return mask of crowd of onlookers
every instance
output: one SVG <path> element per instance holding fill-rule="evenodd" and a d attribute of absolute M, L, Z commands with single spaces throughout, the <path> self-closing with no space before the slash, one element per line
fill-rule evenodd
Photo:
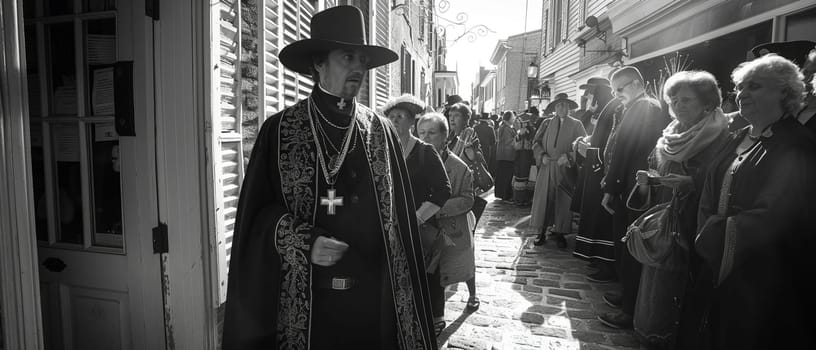
<path fill-rule="evenodd" d="M 706 71 L 681 71 L 672 73 L 652 97 L 639 69 L 625 65 L 605 77 L 594 77 L 583 83 L 580 105 L 561 92 L 540 112 L 534 107 L 518 114 L 508 110 L 500 115 L 475 116 L 468 105 L 452 95 L 442 113 L 430 111 L 420 100 L 407 95 L 391 100 L 383 111 L 396 125 L 411 176 L 418 217 L 421 225 L 436 328 L 444 329 L 444 285 L 466 281 L 470 295 L 467 308 L 474 311 L 479 305 L 474 278 L 473 232 L 484 207 L 483 193 L 493 188 L 497 200 L 531 209 L 530 226 L 539 232 L 535 245 L 553 241 L 560 249 L 568 246 L 566 236 L 576 233 L 573 255 L 590 262 L 587 279 L 597 283 L 620 282 L 621 290 L 604 293 L 603 300 L 618 311 L 597 316 L 608 327 L 634 329 L 645 348 L 724 349 L 775 348 L 785 343 L 809 344 L 816 341 L 812 287 L 808 279 L 815 265 L 808 256 L 815 251 L 816 201 L 816 79 L 816 46 L 811 42 L 761 44 L 753 50 L 756 58 L 736 66 L 730 76 L 735 91 L 722 94 L 722 83 Z"/>

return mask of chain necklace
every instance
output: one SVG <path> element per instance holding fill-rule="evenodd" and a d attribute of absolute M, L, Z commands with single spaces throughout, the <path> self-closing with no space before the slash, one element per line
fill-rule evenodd
<path fill-rule="evenodd" d="M 324 143 L 329 145 L 336 155 L 341 153 L 338 146 L 336 146 L 329 136 L 322 124 L 318 122 L 316 126 L 322 137 L 324 141 Z M 348 152 L 352 152 L 355 149 L 357 142 L 356 132 L 354 137 L 352 135 L 352 143 L 350 148 Z"/>
<path fill-rule="evenodd" d="M 314 106 L 313 109 L 316 110 L 321 119 L 331 126 L 337 129 L 344 130 L 349 129 L 347 128 L 351 127 L 351 122 L 346 126 L 340 126 L 333 123 L 321 112 L 314 101 L 314 100 L 310 95 L 309 99 L 311 104 Z M 354 108 L 356 108 L 356 104 L 352 110 L 352 117 L 354 114 Z M 352 121 L 353 123 L 353 118 Z"/>
<path fill-rule="evenodd" d="M 330 160 L 331 164 L 327 165 L 324 155 L 324 151 L 318 138 L 318 132 L 315 125 L 315 119 L 312 111 L 314 106 L 307 104 L 310 123 L 311 128 L 314 135 L 317 152 L 318 160 L 321 166 L 322 171 L 326 180 L 329 185 L 332 192 L 334 191 L 334 185 L 336 181 L 336 177 L 348 153 L 353 133 L 356 129 L 356 123 L 351 123 L 345 136 L 344 137 L 342 145 L 342 150 L 337 156 L 337 158 Z"/>

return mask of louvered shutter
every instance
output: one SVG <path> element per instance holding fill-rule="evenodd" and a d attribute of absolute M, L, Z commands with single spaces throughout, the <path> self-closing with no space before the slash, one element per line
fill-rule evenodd
<path fill-rule="evenodd" d="M 263 57 L 259 60 L 262 64 L 264 107 L 263 120 L 276 113 L 282 109 L 280 92 L 281 88 L 281 66 L 278 56 L 280 49 L 280 5 L 278 0 L 265 0 L 261 2 L 263 10 L 258 12 L 262 14 L 262 24 L 260 32 L 262 36 L 259 41 L 262 46 L 261 50 Z"/>
<path fill-rule="evenodd" d="M 545 55 L 549 53 L 550 41 L 549 35 L 550 31 L 548 25 L 549 25 L 548 21 L 549 9 L 544 9 L 542 16 L 542 27 L 541 27 L 543 31 L 542 36 L 543 44 L 541 48 L 540 48 Z"/>
<path fill-rule="evenodd" d="M 390 20 L 389 5 L 389 0 L 377 0 L 376 5 L 376 25 L 375 44 L 384 47 L 389 47 Z M 385 65 L 377 68 L 374 72 L 375 76 L 375 87 L 374 91 L 375 95 L 375 106 L 378 107 L 385 105 L 389 98 L 390 65 Z"/>
<path fill-rule="evenodd" d="M 282 1 L 282 24 L 281 28 L 282 46 L 283 47 L 301 39 L 305 39 L 310 37 L 310 29 L 309 24 L 312 16 L 315 10 L 309 1 Z M 284 68 L 282 76 L 283 88 L 283 107 L 288 107 L 294 105 L 297 101 L 307 98 L 311 90 L 313 83 L 309 78 L 290 70 Z"/>
<path fill-rule="evenodd" d="M 358 2 L 360 3 L 355 5 L 360 9 L 363 14 L 365 31 L 368 37 L 366 42 L 371 42 L 371 17 L 370 5 L 368 0 Z M 357 96 L 357 101 L 363 104 L 363 105 L 370 106 L 371 102 L 370 95 L 370 79 L 363 79 L 360 89 Z M 376 74 L 375 72 L 369 71 L 368 74 Z"/>
<path fill-rule="evenodd" d="M 570 5 L 569 7 L 570 1 L 568 0 L 561 0 L 561 11 L 562 9 L 561 19 L 560 41 L 565 42 L 568 38 L 569 11 Z"/>
<path fill-rule="evenodd" d="M 230 258 L 233 233 L 238 201 L 239 187 L 243 175 L 239 101 L 240 63 L 240 2 L 233 0 L 220 0 L 214 6 L 212 21 L 214 33 L 211 37 L 214 42 L 212 83 L 213 91 L 213 105 L 211 138 L 212 146 L 212 178 L 216 228 L 218 277 L 219 281 L 219 301 L 225 301 L 227 285 L 227 274 Z"/>
<path fill-rule="evenodd" d="M 557 24 L 556 20 L 557 16 L 556 7 L 556 2 L 560 0 L 551 0 L 548 13 L 553 15 L 549 19 L 548 17 L 546 25 L 548 29 L 546 43 L 547 41 L 547 53 L 552 52 L 555 45 L 555 41 L 554 34 Z"/>

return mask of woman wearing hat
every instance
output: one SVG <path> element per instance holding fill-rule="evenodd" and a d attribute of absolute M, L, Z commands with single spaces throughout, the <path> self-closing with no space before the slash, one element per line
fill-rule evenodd
<path fill-rule="evenodd" d="M 437 349 L 437 342 L 433 330 L 430 304 L 416 212 L 407 171 L 396 133 L 387 120 L 355 100 L 369 70 L 397 60 L 399 55 L 387 48 L 367 44 L 363 13 L 353 6 L 336 6 L 315 14 L 310 22 L 311 37 L 291 43 L 280 51 L 279 60 L 288 69 L 312 78 L 315 83 L 308 97 L 270 117 L 261 128 L 246 171 L 237 211 L 230 266 L 222 348 L 227 349 Z"/>
<path fill-rule="evenodd" d="M 571 197 L 560 185 L 566 169 L 570 164 L 570 153 L 572 149 L 572 144 L 577 138 L 586 136 L 586 132 L 581 122 L 569 116 L 569 111 L 577 108 L 578 104 L 569 99 L 565 93 L 559 93 L 552 102 L 548 104 L 545 110 L 545 114 L 555 112 L 555 116 L 544 121 L 534 137 L 534 152 L 536 163 L 539 167 L 534 194 L 531 213 L 530 226 L 541 231 L 535 244 L 540 245 L 545 242 L 547 229 L 551 229 L 551 236 L 557 243 L 559 248 L 566 248 L 567 244 L 564 235 L 571 233 L 572 221 L 572 214 L 570 210 Z"/>
<path fill-rule="evenodd" d="M 423 114 L 426 104 L 411 94 L 404 94 L 387 102 L 382 109 L 387 118 L 391 121 L 397 132 L 411 183 L 411 188 L 421 231 L 426 232 L 438 231 L 438 225 L 435 215 L 451 196 L 451 186 L 443 163 L 434 146 L 420 140 L 411 133 L 412 128 L 416 125 L 417 117 Z M 433 240 L 423 240 L 426 269 L 431 259 Z M 430 283 L 435 283 L 430 278 Z M 438 274 L 434 276 L 438 279 Z"/>

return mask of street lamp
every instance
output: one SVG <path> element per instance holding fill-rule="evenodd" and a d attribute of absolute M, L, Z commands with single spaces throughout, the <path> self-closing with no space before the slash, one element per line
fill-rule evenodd
<path fill-rule="evenodd" d="M 528 93 L 527 108 L 532 107 L 532 97 L 534 89 L 537 84 L 537 78 L 539 71 L 535 59 L 533 59 L 527 68 L 528 86 Z"/>

